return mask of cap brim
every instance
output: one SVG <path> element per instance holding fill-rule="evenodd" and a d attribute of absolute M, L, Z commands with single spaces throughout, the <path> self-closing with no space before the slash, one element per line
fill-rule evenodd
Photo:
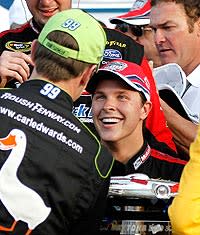
<path fill-rule="evenodd" d="M 175 89 L 176 93 L 180 96 L 182 96 L 186 88 L 186 76 L 184 72 L 180 66 L 178 64 L 174 63 L 169 63 L 153 69 L 153 74 L 156 81 L 157 86 L 162 86 L 160 85 L 166 84 Z"/>
<path fill-rule="evenodd" d="M 98 83 L 102 77 L 104 74 L 104 76 L 109 75 L 109 76 L 112 75 L 119 78 L 123 81 L 129 86 L 134 89 L 143 94 L 147 100 L 150 100 L 150 97 L 138 86 L 122 75 L 115 71 L 105 69 L 101 69 L 97 72 L 99 73 L 94 74 L 90 80 L 86 88 L 86 91 L 92 94 L 94 94 L 95 91 L 98 84 Z"/>
<path fill-rule="evenodd" d="M 86 88 L 86 91 L 92 94 L 94 93 L 98 84 L 98 83 L 102 77 L 104 74 L 104 76 L 114 74 L 112 75 L 116 75 L 116 73 L 115 72 L 107 71 L 109 70 L 99 69 L 97 73 L 95 73 L 89 81 Z"/>
<path fill-rule="evenodd" d="M 138 18 L 128 19 L 116 18 L 112 18 L 111 20 L 110 18 L 110 23 L 114 24 L 118 24 L 125 23 L 132 25 L 146 25 L 150 24 L 150 19 L 148 18 Z"/>
<path fill-rule="evenodd" d="M 158 85 L 158 89 L 160 98 L 163 100 L 174 110 L 181 116 L 186 119 L 195 123 L 199 121 L 191 114 L 191 112 L 187 106 L 185 104 L 181 98 L 174 89 L 170 86 L 166 84 L 160 84 L 162 85 Z"/>

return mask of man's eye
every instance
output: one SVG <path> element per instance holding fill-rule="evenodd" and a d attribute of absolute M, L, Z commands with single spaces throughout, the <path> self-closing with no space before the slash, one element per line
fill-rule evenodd
<path fill-rule="evenodd" d="M 167 25 L 162 27 L 164 28 L 162 29 L 169 30 L 173 28 L 175 27 L 171 25 Z"/>
<path fill-rule="evenodd" d="M 117 97 L 121 100 L 126 100 L 128 98 L 124 95 L 120 95 Z"/>
<path fill-rule="evenodd" d="M 103 95 L 94 95 L 94 99 L 97 100 L 101 100 L 105 98 L 105 96 Z"/>

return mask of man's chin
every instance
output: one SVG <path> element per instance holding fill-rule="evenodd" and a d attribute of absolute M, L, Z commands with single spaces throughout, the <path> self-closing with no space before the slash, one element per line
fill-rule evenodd
<path fill-rule="evenodd" d="M 170 52 L 165 52 L 167 53 L 160 53 L 160 59 L 162 64 L 165 65 L 163 64 L 173 63 L 177 63 L 177 59 L 175 58 L 174 57 Z"/>
<path fill-rule="evenodd" d="M 41 17 L 41 18 L 37 20 L 37 23 L 41 29 L 42 29 L 47 22 L 50 18 L 51 17 Z"/>
<path fill-rule="evenodd" d="M 112 143 L 118 141 L 119 138 L 113 135 L 100 135 L 102 141 L 108 143 Z"/>

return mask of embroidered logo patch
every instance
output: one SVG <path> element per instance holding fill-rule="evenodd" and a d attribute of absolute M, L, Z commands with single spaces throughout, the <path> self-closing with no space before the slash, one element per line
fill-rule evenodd
<path fill-rule="evenodd" d="M 123 71 L 127 66 L 127 64 L 123 62 L 118 61 L 116 62 L 112 62 L 104 67 L 104 69 L 112 70 L 113 71 L 117 71 L 115 72 L 119 71 Z"/>
<path fill-rule="evenodd" d="M 10 50 L 13 51 L 29 52 L 31 52 L 31 46 L 32 42 L 22 42 L 10 41 L 6 43 L 5 47 Z"/>
<path fill-rule="evenodd" d="M 149 145 L 147 145 L 146 149 L 142 155 L 137 158 L 133 164 L 133 165 L 136 171 L 149 157 L 151 152 L 151 149 Z"/>
<path fill-rule="evenodd" d="M 102 57 L 109 59 L 122 59 L 122 56 L 120 51 L 113 49 L 105 49 L 104 52 L 104 56 Z"/>

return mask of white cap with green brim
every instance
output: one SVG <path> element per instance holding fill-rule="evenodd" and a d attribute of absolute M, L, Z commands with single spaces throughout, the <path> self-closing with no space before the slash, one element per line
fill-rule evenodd
<path fill-rule="evenodd" d="M 58 13 L 51 17 L 45 25 L 40 34 L 38 40 L 40 44 L 62 57 L 66 58 L 70 58 L 81 61 L 93 64 L 99 64 L 102 59 L 106 43 L 106 35 L 103 28 L 97 20 L 87 13 L 80 9 L 71 9 L 69 10 L 62 11 Z M 78 43 L 79 51 L 68 48 L 48 39 L 47 36 L 54 31 L 60 31 L 65 32 L 72 36 L 76 41 Z"/>

